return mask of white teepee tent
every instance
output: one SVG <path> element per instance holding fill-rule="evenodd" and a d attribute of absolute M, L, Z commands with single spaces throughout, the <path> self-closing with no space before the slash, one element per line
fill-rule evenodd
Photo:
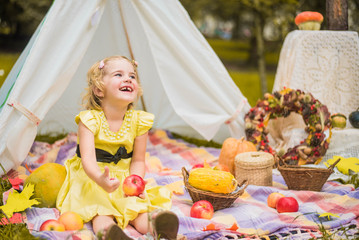
<path fill-rule="evenodd" d="M 66 1 L 56 0 L 52 6 L 13 68 L 0 91 L 0 161 L 6 171 L 18 165 L 25 159 L 37 133 L 77 131 L 74 117 L 80 110 L 81 95 L 86 87 L 86 75 L 88 68 L 95 62 L 109 55 L 124 55 L 139 62 L 139 78 L 144 90 L 143 103 L 139 103 L 139 108 L 144 107 L 156 116 L 154 128 L 166 129 L 183 135 L 220 141 L 229 136 L 239 137 L 244 135 L 244 126 L 243 117 L 250 107 L 245 98 L 233 82 L 225 68 L 204 38 L 197 29 L 180 3 L 176 0 L 116 0 Z"/>

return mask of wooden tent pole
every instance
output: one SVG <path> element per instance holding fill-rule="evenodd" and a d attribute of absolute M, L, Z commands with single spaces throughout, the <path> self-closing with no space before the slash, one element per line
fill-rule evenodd
<path fill-rule="evenodd" d="M 127 30 L 124 17 L 123 14 L 122 6 L 121 4 L 121 0 L 118 1 L 120 13 L 123 26 L 127 42 L 129 50 L 131 57 L 132 60 L 135 60 L 131 45 Z M 143 97 L 143 95 L 142 94 L 140 98 L 142 106 L 144 111 L 147 111 Z M 136 74 L 139 76 L 137 76 L 139 84 L 141 85 L 139 74 Z"/>

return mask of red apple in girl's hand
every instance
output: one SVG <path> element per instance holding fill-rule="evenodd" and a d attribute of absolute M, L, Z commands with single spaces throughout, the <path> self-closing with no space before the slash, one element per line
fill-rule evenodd
<path fill-rule="evenodd" d="M 211 219 L 214 213 L 214 211 L 213 207 L 211 203 L 205 200 L 201 200 L 196 202 L 195 202 L 191 208 L 190 212 L 190 216 L 195 218 L 210 219 Z"/>
<path fill-rule="evenodd" d="M 276 205 L 276 208 L 279 213 L 288 212 L 297 212 L 299 209 L 299 205 L 296 199 L 292 197 L 283 197 L 279 199 Z"/>
<path fill-rule="evenodd" d="M 123 189 L 124 193 L 128 196 L 138 196 L 144 191 L 145 187 L 145 181 L 140 176 L 133 174 L 127 177 L 126 177 L 123 183 Z"/>
<path fill-rule="evenodd" d="M 267 205 L 272 208 L 276 208 L 276 205 L 279 199 L 283 197 L 284 197 L 286 196 L 282 194 L 277 192 L 274 192 L 270 194 L 267 199 Z"/>

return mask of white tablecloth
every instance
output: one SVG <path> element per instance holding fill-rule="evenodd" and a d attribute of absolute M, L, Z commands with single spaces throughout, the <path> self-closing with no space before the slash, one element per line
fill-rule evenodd
<path fill-rule="evenodd" d="M 314 97 L 327 106 L 331 114 L 336 113 L 341 113 L 347 116 L 359 107 L 359 40 L 357 32 L 349 31 L 309 31 L 297 30 L 288 34 L 283 44 L 281 51 L 273 89 L 273 92 L 280 90 L 284 87 L 301 90 L 312 93 Z M 331 143 L 326 156 L 328 158 L 334 155 L 340 155 L 348 157 L 352 156 L 359 157 L 359 130 L 352 127 L 347 120 L 347 128 L 343 130 L 334 130 Z M 269 126 L 271 132 L 278 131 L 284 132 L 274 134 L 273 139 L 276 143 L 276 147 L 280 146 L 286 148 L 297 145 L 301 139 L 305 134 L 303 128 L 304 123 L 301 116 L 297 114 L 297 116 L 291 117 L 291 120 L 279 121 L 280 124 L 273 124 Z"/>
<path fill-rule="evenodd" d="M 357 32 L 349 31 L 309 31 L 297 30 L 288 34 L 283 44 L 281 52 L 273 90 L 279 90 L 285 86 L 295 89 L 302 89 L 303 91 L 312 93 L 314 97 L 326 105 L 331 113 L 342 113 L 347 116 L 359 107 L 359 40 Z"/>

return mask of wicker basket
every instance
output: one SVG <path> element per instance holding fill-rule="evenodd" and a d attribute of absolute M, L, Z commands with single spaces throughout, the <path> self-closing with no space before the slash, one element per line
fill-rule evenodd
<path fill-rule="evenodd" d="M 248 179 L 249 184 L 253 185 L 264 186 L 272 186 L 272 171 L 274 163 L 274 159 L 272 154 L 265 152 L 246 152 L 238 154 L 235 158 L 235 176 L 238 182 L 242 181 L 244 179 Z"/>
<path fill-rule="evenodd" d="M 333 171 L 333 169 L 340 160 L 340 159 L 333 163 L 330 167 L 326 169 L 322 168 L 305 167 L 297 166 L 290 166 L 288 165 L 278 166 L 279 171 L 283 177 L 289 190 L 301 190 L 316 191 L 320 191 L 327 180 Z"/>
<path fill-rule="evenodd" d="M 245 180 L 240 184 L 238 184 L 236 189 L 234 192 L 227 194 L 215 193 L 207 191 L 205 191 L 195 188 L 188 183 L 188 180 L 189 174 L 185 168 L 183 166 L 182 171 L 184 182 L 184 184 L 191 197 L 193 202 L 196 202 L 200 200 L 205 200 L 209 201 L 212 205 L 215 211 L 218 210 L 230 207 L 237 198 L 244 193 L 245 188 L 248 186 L 248 182 L 249 181 Z"/>

